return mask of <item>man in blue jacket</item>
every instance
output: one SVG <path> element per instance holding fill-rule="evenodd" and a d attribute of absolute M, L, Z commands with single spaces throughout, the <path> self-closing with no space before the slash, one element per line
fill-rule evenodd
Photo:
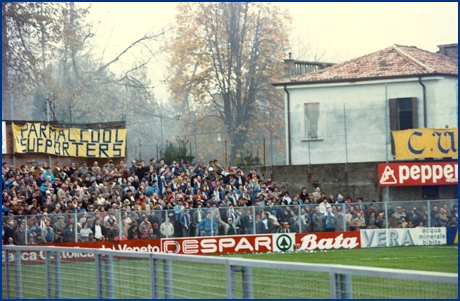
<path fill-rule="evenodd" d="M 213 236 L 217 234 L 218 226 L 217 222 L 215 220 L 211 220 L 211 212 L 208 211 L 206 215 L 206 218 L 201 221 L 198 225 L 199 229 L 201 233 L 201 236 Z"/>

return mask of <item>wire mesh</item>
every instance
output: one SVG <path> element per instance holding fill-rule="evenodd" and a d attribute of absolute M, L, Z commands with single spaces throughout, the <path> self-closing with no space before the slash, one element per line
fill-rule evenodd
<path fill-rule="evenodd" d="M 243 259 L 169 254 L 151 254 L 132 252 L 116 252 L 109 250 L 98 250 L 51 247 L 16 247 L 5 246 L 2 268 L 2 297 L 12 299 L 26 298 L 71 299 L 113 298 L 120 299 L 190 299 L 222 299 L 226 298 L 263 299 L 318 299 L 341 298 L 368 299 L 397 299 L 401 298 L 422 299 L 458 299 L 458 282 L 456 276 L 443 273 L 414 272 L 408 273 L 399 270 L 379 269 L 371 269 L 333 265 L 319 265 L 285 262 L 275 262 Z M 29 260 L 35 255 L 36 260 Z"/>

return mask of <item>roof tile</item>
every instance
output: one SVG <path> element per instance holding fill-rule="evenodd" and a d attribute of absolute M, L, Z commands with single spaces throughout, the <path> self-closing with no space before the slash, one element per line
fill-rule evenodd
<path fill-rule="evenodd" d="M 354 80 L 385 77 L 397 77 L 414 75 L 414 76 L 443 74 L 458 76 L 458 60 L 450 57 L 420 49 L 414 46 L 409 46 L 395 45 L 385 49 L 359 57 L 318 71 L 300 75 L 291 80 L 282 83 L 304 83 L 322 81 L 328 81 L 352 79 Z"/>

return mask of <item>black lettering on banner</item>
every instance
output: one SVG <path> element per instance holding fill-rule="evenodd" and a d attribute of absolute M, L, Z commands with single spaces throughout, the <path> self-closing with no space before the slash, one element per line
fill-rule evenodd
<path fill-rule="evenodd" d="M 91 133 L 91 142 L 94 143 L 98 143 L 100 140 L 100 131 L 98 130 L 92 130 Z M 95 139 L 95 137 L 94 133 L 97 133 L 97 139 Z"/>
<path fill-rule="evenodd" d="M 59 141 L 61 138 L 61 137 L 63 138 L 62 141 L 65 141 L 65 135 L 64 130 L 60 129 L 58 135 L 57 139 L 55 139 Z"/>
<path fill-rule="evenodd" d="M 36 138 L 24 138 L 22 139 L 26 139 L 28 140 L 26 152 L 34 152 L 35 148 Z"/>
<path fill-rule="evenodd" d="M 25 126 L 26 127 L 20 130 L 21 136 L 22 137 L 24 137 L 24 132 L 28 131 L 29 129 L 29 124 L 27 123 L 26 122 Z M 28 136 L 28 137 L 30 136 L 30 132 Z"/>
<path fill-rule="evenodd" d="M 87 132 L 88 132 L 88 129 L 81 129 L 80 132 L 80 142 L 84 142 L 85 143 L 89 142 L 88 140 L 84 140 L 83 136 L 85 135 L 82 133 Z"/>
<path fill-rule="evenodd" d="M 106 151 L 108 150 L 109 146 L 110 145 L 106 143 L 103 143 L 99 144 L 99 157 L 102 157 L 102 153 L 104 153 L 105 157 L 109 157 L 108 153 Z"/>
<path fill-rule="evenodd" d="M 48 153 L 48 147 L 52 147 L 52 140 L 48 139 L 46 139 L 45 142 L 45 153 Z"/>
<path fill-rule="evenodd" d="M 62 155 L 64 155 L 64 153 L 68 155 L 66 156 L 70 156 L 70 155 L 68 151 L 69 147 L 69 142 L 64 141 L 62 144 Z"/>
<path fill-rule="evenodd" d="M 95 152 L 96 149 L 94 148 L 89 148 L 91 147 L 95 147 L 95 144 L 93 143 L 89 143 L 87 144 L 86 157 L 95 157 L 95 154 L 90 154 L 90 152 Z"/>
<path fill-rule="evenodd" d="M 53 140 L 56 140 L 56 130 L 52 127 L 50 126 L 48 130 L 49 130 L 49 138 Z"/>
<path fill-rule="evenodd" d="M 76 142 L 74 142 L 73 145 L 75 145 L 76 151 L 76 152 L 75 156 L 78 157 L 79 155 L 79 147 L 80 145 L 84 145 L 84 143 Z"/>
<path fill-rule="evenodd" d="M 45 139 L 47 139 L 48 138 L 46 134 L 46 128 L 47 128 L 46 124 L 40 123 L 40 136 Z"/>
<path fill-rule="evenodd" d="M 122 143 L 125 141 L 123 140 L 118 140 L 118 133 L 119 129 L 116 129 L 115 140 L 116 143 Z"/>
<path fill-rule="evenodd" d="M 68 132 L 68 139 L 67 139 L 70 143 L 74 143 L 78 141 L 71 139 L 71 130 L 69 127 Z"/>
<path fill-rule="evenodd" d="M 120 147 L 123 145 L 120 143 L 114 143 L 113 146 L 113 157 L 121 157 L 122 152 L 120 151 L 122 150 L 116 147 Z"/>
<path fill-rule="evenodd" d="M 36 139 L 36 146 L 37 144 L 36 152 L 40 152 L 40 146 L 43 146 L 43 138 L 40 137 Z"/>
<path fill-rule="evenodd" d="M 105 130 L 103 130 L 102 141 L 104 143 L 110 143 L 112 138 L 111 139 L 112 134 L 112 130 L 103 129 Z M 106 138 L 106 133 L 110 134 L 109 135 L 107 139 Z"/>
<path fill-rule="evenodd" d="M 35 125 L 33 122 L 30 127 L 30 129 L 28 137 L 30 137 L 30 135 L 33 131 L 34 132 L 36 137 L 38 137 L 38 135 L 36 131 Z"/>
<path fill-rule="evenodd" d="M 27 143 L 28 139 L 26 138 L 23 138 L 19 139 L 19 144 L 23 147 L 27 147 Z"/>
<path fill-rule="evenodd" d="M 60 146 L 60 142 L 56 141 L 54 141 L 54 147 L 55 153 L 56 155 L 60 155 L 60 150 L 61 152 Z"/>

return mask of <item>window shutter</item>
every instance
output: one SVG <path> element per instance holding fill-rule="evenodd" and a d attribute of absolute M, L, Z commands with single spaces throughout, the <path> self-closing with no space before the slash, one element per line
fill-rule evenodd
<path fill-rule="evenodd" d="M 390 129 L 391 131 L 398 130 L 398 112 L 397 99 L 389 99 L 389 109 L 390 125 Z"/>
<path fill-rule="evenodd" d="M 398 108 L 397 103 L 398 105 L 397 99 L 389 99 L 389 113 L 390 131 L 391 151 L 392 155 L 395 155 L 395 145 L 391 131 L 399 130 L 398 129 Z"/>
<path fill-rule="evenodd" d="M 413 128 L 419 128 L 418 121 L 418 113 L 417 98 L 412 98 L 412 118 Z"/>

